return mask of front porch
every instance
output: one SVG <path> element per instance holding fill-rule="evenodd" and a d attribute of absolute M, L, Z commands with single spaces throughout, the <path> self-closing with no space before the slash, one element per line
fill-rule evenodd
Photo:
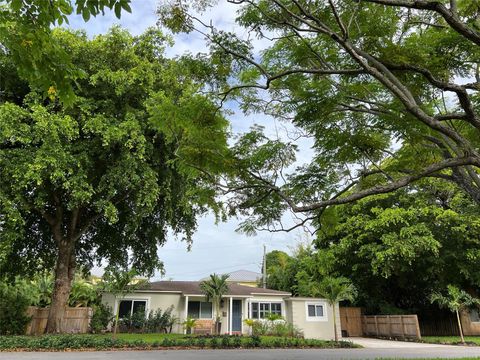
<path fill-rule="evenodd" d="M 242 296 L 228 295 L 223 297 L 220 307 L 220 315 L 221 325 L 220 334 L 239 335 L 244 334 L 248 334 L 249 328 L 244 322 L 245 319 L 262 319 L 267 317 L 271 313 L 285 317 L 285 304 L 283 300 L 277 299 L 255 299 L 251 296 Z M 214 329 L 216 316 L 211 302 L 207 302 L 205 297 L 196 295 L 184 295 L 185 305 L 183 320 L 190 318 L 196 319 L 196 325 L 192 332 L 199 334 L 214 334 Z"/>

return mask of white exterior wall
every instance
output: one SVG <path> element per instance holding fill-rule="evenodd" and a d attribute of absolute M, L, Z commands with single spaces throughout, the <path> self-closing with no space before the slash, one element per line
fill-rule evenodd
<path fill-rule="evenodd" d="M 333 308 L 324 299 L 312 298 L 292 298 L 288 300 L 288 311 L 286 319 L 297 327 L 303 331 L 305 338 L 321 339 L 326 340 L 334 340 Z M 307 303 L 318 303 L 324 305 L 324 309 L 326 309 L 326 317 L 322 319 L 309 319 L 307 315 Z M 341 337 L 340 314 L 338 305 L 337 303 L 336 310 L 337 333 L 339 340 Z"/>
<path fill-rule="evenodd" d="M 128 294 L 122 297 L 118 296 L 116 297 L 110 293 L 104 293 L 102 296 L 102 303 L 111 307 L 115 315 L 117 313 L 118 305 L 121 300 L 146 300 L 146 313 L 148 314 L 151 310 L 155 311 L 159 309 L 164 310 L 168 309 L 172 305 L 174 306 L 172 314 L 180 319 L 180 323 L 186 318 L 185 309 L 185 298 L 182 297 L 180 293 L 164 293 L 142 292 L 137 292 L 130 294 Z M 178 333 L 183 333 L 183 328 L 181 324 L 175 324 L 171 332 Z"/>

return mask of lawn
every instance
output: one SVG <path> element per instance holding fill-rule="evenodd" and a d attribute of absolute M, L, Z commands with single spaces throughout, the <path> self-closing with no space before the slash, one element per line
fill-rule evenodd
<path fill-rule="evenodd" d="M 460 337 L 458 336 L 423 336 L 422 339 L 423 342 L 432 343 L 449 344 L 453 344 L 460 343 Z M 480 336 L 465 336 L 465 341 L 468 343 L 472 343 L 476 344 L 480 346 Z"/>

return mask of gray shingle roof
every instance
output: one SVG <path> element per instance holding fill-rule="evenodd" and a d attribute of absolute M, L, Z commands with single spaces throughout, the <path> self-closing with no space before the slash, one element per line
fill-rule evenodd
<path fill-rule="evenodd" d="M 201 281 L 159 281 L 153 282 L 141 290 L 147 290 L 167 292 L 174 292 L 181 293 L 184 295 L 203 295 L 199 285 L 200 285 Z M 229 290 L 226 296 L 252 296 L 255 294 L 273 295 L 284 296 L 290 296 L 291 294 L 287 292 L 280 291 L 269 289 L 257 288 L 248 286 L 244 286 L 233 283 L 229 285 Z"/>

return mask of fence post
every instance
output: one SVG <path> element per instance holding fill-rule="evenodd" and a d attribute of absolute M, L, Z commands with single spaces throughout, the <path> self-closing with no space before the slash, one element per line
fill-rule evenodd
<path fill-rule="evenodd" d="M 403 315 L 400 315 L 401 323 L 402 333 L 402 337 L 405 338 L 406 336 L 406 332 L 404 319 Z"/>
<path fill-rule="evenodd" d="M 420 338 L 421 340 L 421 335 L 419 326 L 418 317 L 417 315 L 414 315 L 414 317 L 416 324 L 416 334 L 419 340 Z"/>
<path fill-rule="evenodd" d="M 375 322 L 375 330 L 377 338 L 379 336 L 379 332 L 378 325 L 377 317 L 375 314 L 374 318 Z"/>

